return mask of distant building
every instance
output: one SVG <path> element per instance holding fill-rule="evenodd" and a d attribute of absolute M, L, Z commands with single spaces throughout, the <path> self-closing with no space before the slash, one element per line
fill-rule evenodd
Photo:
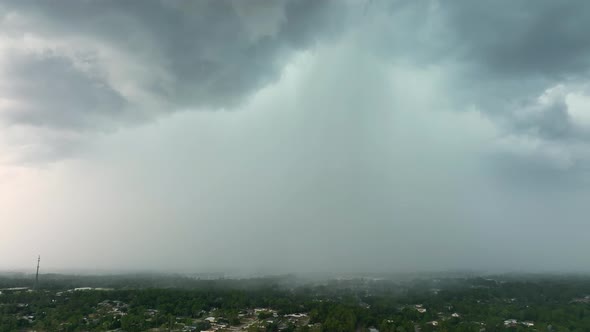
<path fill-rule="evenodd" d="M 307 314 L 303 313 L 296 313 L 292 314 L 288 314 L 284 315 L 284 317 L 297 318 L 307 317 Z"/>
<path fill-rule="evenodd" d="M 0 290 L 0 292 L 1 294 L 1 291 L 8 292 L 6 293 L 11 292 L 18 293 L 16 292 L 27 291 L 31 289 L 28 287 L 13 287 L 11 288 L 5 288 Z"/>

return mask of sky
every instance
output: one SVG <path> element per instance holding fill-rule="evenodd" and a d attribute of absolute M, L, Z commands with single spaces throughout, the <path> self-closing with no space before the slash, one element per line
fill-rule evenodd
<path fill-rule="evenodd" d="M 485 271 L 589 271 L 590 190 L 590 1 L 493 1 L 279 0 L 126 1 L 102 0 L 6 0 L 0 2 L 0 270 L 33 270 L 39 253 L 44 271 L 79 270 L 189 272 L 236 271 L 283 273 L 329 272 L 336 273 L 435 271 L 465 269 Z"/>

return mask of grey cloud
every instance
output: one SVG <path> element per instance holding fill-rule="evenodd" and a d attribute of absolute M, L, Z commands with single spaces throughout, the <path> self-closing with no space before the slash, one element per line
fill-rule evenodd
<path fill-rule="evenodd" d="M 413 63 L 424 67 L 437 66 L 449 68 L 453 79 L 454 91 L 451 97 L 455 100 L 455 109 L 463 109 L 468 105 L 476 105 L 490 117 L 505 117 L 514 111 L 513 106 L 519 103 L 524 103 L 559 83 L 585 81 L 590 73 L 590 42 L 586 33 L 590 28 L 590 4 L 584 1 L 555 2 L 551 1 L 538 1 L 533 5 L 523 1 L 505 1 L 483 2 L 463 0 L 450 2 L 434 1 L 399 1 L 393 2 L 374 0 L 367 12 L 368 32 L 365 45 L 389 60 Z"/>
<path fill-rule="evenodd" d="M 590 157 L 590 129 L 584 119 L 580 117 L 580 109 L 575 109 L 576 105 L 572 103 L 570 96 L 585 95 L 582 88 L 562 85 L 558 85 L 547 90 L 542 94 L 533 99 L 511 105 L 511 110 L 502 117 L 498 117 L 497 125 L 502 134 L 499 141 L 500 155 L 496 157 L 493 164 L 497 170 L 503 170 L 509 178 L 517 177 L 532 182 L 546 182 L 553 185 L 561 181 L 570 185 L 587 176 Z"/>
<path fill-rule="evenodd" d="M 95 78 L 73 65 L 72 60 L 49 51 L 36 54 L 25 54 L 13 53 L 8 56 L 8 61 L 3 65 L 2 75 L 10 80 L 0 82 L 0 93 L 2 97 L 15 100 L 13 104 L 2 108 L 3 116 L 13 123 L 25 123 L 37 126 L 89 128 L 99 126 L 103 119 L 116 116 L 126 105 L 126 101 L 118 92 L 107 86 L 99 78 Z"/>
<path fill-rule="evenodd" d="M 520 75 L 560 78 L 587 74 L 590 63 L 590 41 L 586 32 L 590 29 L 590 4 L 586 1 L 568 1 L 564 2 L 546 1 L 537 1 L 533 4 L 525 1 L 504 1 L 491 2 L 457 1 L 441 4 L 440 8 L 449 15 L 447 22 L 454 33 L 454 43 L 465 60 L 470 60 L 486 67 L 490 74 L 502 74 L 518 79 Z"/>
<path fill-rule="evenodd" d="M 584 170 L 584 164 L 587 160 L 587 153 L 583 147 L 588 141 L 589 133 L 576 124 L 569 113 L 566 101 L 567 90 L 560 94 L 555 91 L 542 102 L 538 99 L 561 84 L 576 86 L 587 81 L 590 73 L 590 40 L 586 32 L 590 29 L 590 3 L 583 1 L 556 2 L 552 1 L 538 1 L 533 4 L 522 1 L 499 1 L 489 2 L 467 1 L 430 2 L 437 5 L 431 11 L 423 4 L 401 6 L 402 10 L 411 13 L 420 20 L 418 13 L 432 17 L 427 35 L 431 36 L 432 43 L 418 44 L 420 53 L 427 56 L 418 59 L 425 65 L 436 64 L 454 68 L 454 92 L 451 97 L 457 109 L 465 109 L 467 105 L 474 105 L 495 123 L 509 140 L 516 138 L 525 150 L 511 155 L 500 154 L 498 169 L 526 170 L 539 167 L 539 172 L 536 181 L 546 181 L 547 177 L 539 174 L 546 172 Z M 406 29 L 402 31 L 417 31 L 410 35 L 419 40 L 421 28 L 416 30 Z M 528 177 L 534 177 L 535 172 L 529 172 Z"/>
<path fill-rule="evenodd" d="M 277 81 L 295 50 L 306 50 L 339 38 L 361 35 L 356 42 L 379 62 L 409 63 L 427 68 L 436 67 L 444 68 L 453 86 L 448 98 L 453 101 L 452 109 L 464 110 L 474 105 L 510 135 L 526 135 L 540 139 L 561 140 L 565 142 L 585 137 L 571 122 L 564 102 L 541 106 L 529 102 L 548 88 L 564 81 L 586 80 L 590 63 L 590 45 L 586 31 L 590 30 L 590 4 L 585 1 L 538 1 L 533 5 L 519 1 L 476 2 L 464 0 L 450 2 L 430 1 L 390 1 L 374 0 L 365 2 L 297 0 L 271 2 L 230 0 L 186 1 L 47 1 L 13 0 L 0 3 L 0 37 L 10 41 L 12 51 L 4 54 L 0 67 L 9 68 L 1 82 L 0 99 L 14 101 L 8 106 L 0 104 L 1 118 L 12 123 L 75 130 L 104 130 L 139 121 L 149 121 L 163 114 L 181 110 L 198 110 L 234 109 L 259 89 Z"/>
<path fill-rule="evenodd" d="M 586 75 L 590 61 L 590 44 L 585 32 L 590 30 L 590 5 L 584 1 L 553 2 L 547 1 L 538 2 L 533 6 L 524 2 L 504 1 L 486 3 L 459 1 L 449 3 L 400 1 L 396 2 L 372 1 L 356 7 L 347 2 L 299 0 L 275 2 L 271 5 L 262 2 L 218 1 L 155 1 L 129 2 L 107 1 L 62 1 L 46 2 L 25 0 L 5 2 L 3 28 L 17 38 L 23 33 L 34 34 L 50 43 L 65 40 L 65 44 L 82 41 L 81 49 L 94 55 L 89 65 L 100 71 L 127 70 L 128 81 L 121 83 L 109 73 L 102 75 L 100 83 L 120 95 L 129 106 L 140 108 L 180 109 L 193 108 L 231 108 L 245 99 L 248 95 L 277 78 L 293 50 L 308 48 L 328 34 L 341 34 L 347 21 L 351 26 L 360 22 L 347 20 L 347 14 L 359 10 L 358 16 L 369 25 L 378 18 L 374 28 L 363 31 L 368 42 L 363 45 L 384 53 L 430 64 L 461 63 L 459 87 L 469 89 L 474 83 L 478 85 L 474 92 L 468 91 L 458 95 L 489 103 L 535 93 L 557 79 Z M 121 85 L 129 86 L 155 100 L 152 104 L 138 101 L 136 96 L 121 90 Z M 117 52 L 119 58 L 113 59 L 105 55 L 104 48 Z M 142 74 L 124 68 L 129 62 L 138 67 Z M 23 16 L 15 23 L 5 18 L 11 14 Z M 105 98 L 105 106 L 119 110 L 124 107 L 112 107 L 110 98 Z M 57 46 L 57 56 L 72 57 Z M 385 8 L 389 14 L 383 17 L 378 14 Z M 117 65 L 120 57 L 125 58 L 127 62 Z M 500 105 L 494 104 L 488 108 L 496 110 Z"/>
<path fill-rule="evenodd" d="M 526 13 L 522 2 L 480 3 L 482 10 L 467 2 L 385 1 L 303 1 L 273 2 L 273 7 L 258 11 L 254 2 L 201 1 L 2 1 L 0 60 L 9 74 L 0 76 L 7 89 L 0 89 L 1 107 L 29 106 L 29 112 L 3 111 L 2 139 L 9 130 L 11 147 L 33 152 L 32 162 L 88 152 L 78 159 L 54 163 L 44 172 L 32 171 L 0 187 L 0 220 L 9 220 L 10 236 L 0 243 L 3 261 L 18 265 L 41 252 L 58 266 L 196 269 L 264 266 L 286 271 L 325 270 L 340 271 L 436 269 L 450 267 L 580 269 L 587 260 L 588 242 L 583 237 L 587 212 L 590 154 L 585 133 L 590 124 L 580 111 L 587 101 L 580 97 L 576 109 L 566 95 L 580 86 L 564 84 L 565 90 L 551 90 L 564 78 L 583 80 L 572 68 L 580 63 L 552 64 L 549 56 L 518 68 L 519 59 L 504 55 L 535 46 L 540 52 L 546 45 L 519 43 L 518 35 L 535 28 L 550 4 L 543 2 Z M 95 138 L 89 132 L 131 122 L 149 120 L 180 109 L 242 109 L 238 112 L 177 112 L 163 120 Z M 35 133 L 47 146 L 29 143 L 21 128 Z M 585 48 L 562 56 L 569 61 Z M 578 34 L 562 30 L 557 22 L 558 34 Z M 12 77 L 21 78 L 19 84 L 10 84 Z M 516 17 L 529 17 L 519 25 Z M 36 246 L 23 248 L 23 240 Z"/>
<path fill-rule="evenodd" d="M 232 108 L 253 92 L 276 79 L 292 51 L 305 48 L 323 33 L 335 17 L 327 15 L 333 2 L 315 1 L 285 1 L 266 5 L 260 2 L 216 1 L 64 1 L 46 2 L 24 0 L 4 2 L 0 7 L 3 19 L 0 23 L 16 51 L 4 56 L 6 70 L 4 85 L 11 88 L 0 91 L 0 98 L 15 100 L 28 111 L 5 110 L 9 120 L 19 123 L 75 129 L 104 126 L 96 117 L 121 121 L 128 112 L 137 113 L 136 118 L 148 118 L 167 110 Z M 84 68 L 76 66 L 79 54 L 86 56 Z M 27 38 L 32 39 L 33 55 L 29 44 L 22 45 Z M 256 16 L 248 13 L 263 13 Z"/>
<path fill-rule="evenodd" d="M 514 130 L 521 131 L 525 134 L 552 140 L 569 139 L 576 135 L 576 130 L 568 113 L 568 106 L 565 99 L 565 94 L 547 95 L 544 103 L 537 101 L 526 106 L 521 109 L 517 109 L 514 114 L 513 125 Z"/>
<path fill-rule="evenodd" d="M 378 26 L 381 30 L 376 32 L 381 45 L 386 45 L 385 52 L 407 55 L 411 60 L 424 63 L 459 62 L 464 65 L 470 65 L 469 70 L 485 70 L 485 79 L 515 79 L 520 81 L 531 79 L 560 79 L 588 74 L 590 47 L 589 39 L 586 33 L 590 28 L 590 3 L 582 0 L 559 2 L 544 0 L 537 1 L 533 4 L 525 1 L 516 1 L 504 0 L 488 2 L 463 0 L 448 2 L 435 0 L 429 1 L 391 1 L 373 0 L 366 15 L 369 21 L 373 21 L 382 12 L 387 12 L 391 24 Z"/>

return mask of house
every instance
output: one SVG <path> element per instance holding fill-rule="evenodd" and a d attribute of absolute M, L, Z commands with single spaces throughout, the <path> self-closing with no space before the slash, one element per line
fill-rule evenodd
<path fill-rule="evenodd" d="M 524 321 L 523 323 L 522 321 L 522 325 L 526 326 L 527 327 L 533 327 L 534 325 L 534 323 L 529 321 Z"/>
<path fill-rule="evenodd" d="M 215 317 L 209 317 L 205 318 L 205 320 L 211 323 L 213 323 L 217 320 L 216 319 Z"/>
<path fill-rule="evenodd" d="M 416 310 L 420 313 L 425 313 L 427 310 L 424 308 L 417 308 Z"/>
<path fill-rule="evenodd" d="M 512 327 L 517 326 L 515 325 L 519 322 L 515 319 L 509 319 L 504 321 L 504 326 L 508 327 Z"/>
<path fill-rule="evenodd" d="M 439 326 L 438 321 L 430 321 L 432 322 L 427 322 L 426 324 L 434 326 L 438 326 L 438 324 Z"/>
<path fill-rule="evenodd" d="M 298 318 L 307 317 L 307 314 L 303 313 L 295 313 L 293 314 L 287 314 L 283 316 L 285 317 L 294 318 Z"/>
<path fill-rule="evenodd" d="M 360 301 L 359 306 L 365 309 L 370 309 L 370 305 L 366 303 L 362 302 L 361 303 Z"/>
<path fill-rule="evenodd" d="M 455 318 L 459 318 L 461 316 L 457 313 L 453 313 L 451 316 Z"/>

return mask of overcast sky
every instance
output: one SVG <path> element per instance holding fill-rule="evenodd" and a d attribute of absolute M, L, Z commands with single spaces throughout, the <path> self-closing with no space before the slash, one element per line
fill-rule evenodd
<path fill-rule="evenodd" d="M 588 271 L 590 246 L 590 1 L 455 0 L 451 1 L 327 0 L 229 1 L 1 0 L 0 6 L 0 270 L 33 268 L 40 253 L 45 271 L 99 269 L 103 270 L 329 272 L 450 270 L 464 268 L 499 271 Z"/>

